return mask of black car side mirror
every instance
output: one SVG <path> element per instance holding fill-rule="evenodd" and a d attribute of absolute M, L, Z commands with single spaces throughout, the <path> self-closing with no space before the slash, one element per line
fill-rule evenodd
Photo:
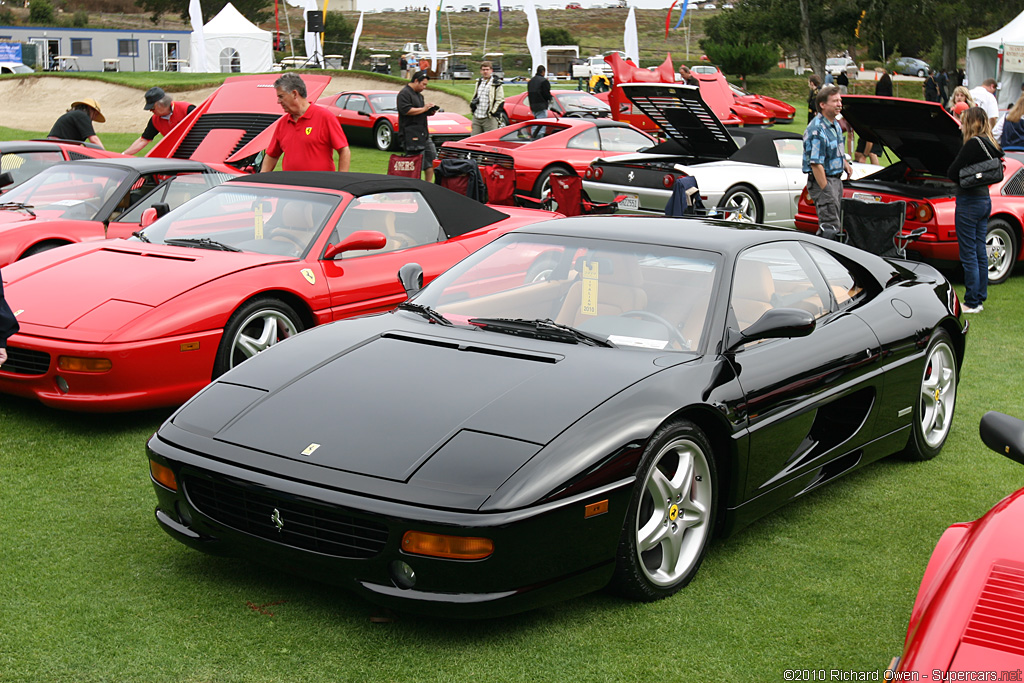
<path fill-rule="evenodd" d="M 990 449 L 1019 463 L 1024 464 L 1024 420 L 993 411 L 989 411 L 982 417 L 979 428 L 981 439 Z"/>
<path fill-rule="evenodd" d="M 401 267 L 398 273 L 398 278 L 409 298 L 413 296 L 423 288 L 423 268 L 417 263 L 408 263 Z"/>
<path fill-rule="evenodd" d="M 0 187 L 6 187 L 14 183 L 13 175 L 9 172 L 5 172 L 0 175 Z"/>
<path fill-rule="evenodd" d="M 152 204 L 152 208 L 155 209 L 157 219 L 166 215 L 170 212 L 170 208 L 168 203 L 164 202 L 161 202 Z"/>
<path fill-rule="evenodd" d="M 780 338 L 790 338 L 808 336 L 815 328 L 816 322 L 814 316 L 809 312 L 801 309 L 791 308 L 779 308 L 768 310 L 756 321 L 741 332 L 730 327 L 727 331 L 727 351 L 731 351 L 744 344 L 763 339 Z"/>

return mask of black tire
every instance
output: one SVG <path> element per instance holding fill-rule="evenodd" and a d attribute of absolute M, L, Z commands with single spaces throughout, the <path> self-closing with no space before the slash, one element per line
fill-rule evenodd
<path fill-rule="evenodd" d="M 300 317 L 291 306 L 277 299 L 269 298 L 258 298 L 247 302 L 233 313 L 226 326 L 216 357 L 212 378 L 220 376 L 253 355 L 303 330 Z"/>
<path fill-rule="evenodd" d="M 935 332 L 926 352 L 920 388 L 914 404 L 911 435 L 903 455 L 905 459 L 917 461 L 930 460 L 940 453 L 949 433 L 955 408 L 958 374 L 956 356 L 950 336 L 945 330 L 940 329 Z"/>
<path fill-rule="evenodd" d="M 696 574 L 706 554 L 714 527 L 719 488 L 713 450 L 706 436 L 698 426 L 689 420 L 678 420 L 664 424 L 652 436 L 641 462 L 617 552 L 613 586 L 625 596 L 638 601 L 649 602 L 670 596 L 689 583 Z"/>
<path fill-rule="evenodd" d="M 760 223 L 763 218 L 763 213 L 761 201 L 759 194 L 753 187 L 745 184 L 733 186 L 722 198 L 717 209 L 721 211 L 731 211 L 740 208 L 742 217 L 729 218 L 726 220 L 733 220 L 740 222 Z"/>
<path fill-rule="evenodd" d="M 544 193 L 548 188 L 550 183 L 550 175 L 555 174 L 576 175 L 575 171 L 569 167 L 561 165 L 554 165 L 544 170 L 540 175 L 535 182 L 533 189 L 533 196 L 538 199 L 543 197 Z"/>
<path fill-rule="evenodd" d="M 527 270 L 524 280 L 524 284 L 529 284 L 548 280 L 553 271 L 557 266 L 559 262 L 559 256 L 552 254 L 541 254 Z"/>
<path fill-rule="evenodd" d="M 497 114 L 498 127 L 505 127 L 511 124 L 507 115 L 503 110 Z"/>
<path fill-rule="evenodd" d="M 397 135 L 394 129 L 386 119 L 381 119 L 375 125 L 373 131 L 373 137 L 375 145 L 379 151 L 389 151 L 395 148 L 395 144 Z"/>
<path fill-rule="evenodd" d="M 35 244 L 30 247 L 17 258 L 20 260 L 70 243 L 69 242 L 59 241 L 46 241 Z"/>
<path fill-rule="evenodd" d="M 994 218 L 989 220 L 986 238 L 986 248 L 988 255 L 988 283 L 994 285 L 1003 283 L 1010 277 L 1013 271 L 1019 251 L 1018 239 L 1011 225 L 1006 221 L 1000 218 Z"/>

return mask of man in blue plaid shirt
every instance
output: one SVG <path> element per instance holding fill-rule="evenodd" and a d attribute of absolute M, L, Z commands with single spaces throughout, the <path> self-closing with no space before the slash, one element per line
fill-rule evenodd
<path fill-rule="evenodd" d="M 815 105 L 819 113 L 808 125 L 803 136 L 803 171 L 808 174 L 807 187 L 809 197 L 816 207 L 819 225 L 819 230 L 828 227 L 838 230 L 840 223 L 839 209 L 842 192 L 841 176 L 845 171 L 850 178 L 853 170 L 844 155 L 844 135 L 837 118 L 842 108 L 841 92 L 837 86 L 826 86 L 820 90 L 815 100 Z"/>

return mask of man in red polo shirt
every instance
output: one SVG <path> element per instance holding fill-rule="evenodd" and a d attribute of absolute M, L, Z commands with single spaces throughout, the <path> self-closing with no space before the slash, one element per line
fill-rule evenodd
<path fill-rule="evenodd" d="M 195 105 L 185 102 L 176 102 L 159 87 L 152 87 L 145 94 L 146 103 L 143 109 L 154 112 L 143 134 L 128 147 L 124 153 L 128 155 L 133 155 L 145 148 L 158 134 L 163 135 L 167 134 L 190 113 L 195 109 Z"/>
<path fill-rule="evenodd" d="M 273 136 L 261 166 L 261 172 L 274 171 L 281 154 L 286 155 L 282 167 L 284 171 L 334 171 L 334 149 L 339 151 L 337 171 L 349 171 L 351 154 L 346 137 L 336 117 L 325 108 L 308 101 L 306 85 L 298 74 L 286 73 L 274 82 L 278 101 L 286 113 L 275 125 Z"/>

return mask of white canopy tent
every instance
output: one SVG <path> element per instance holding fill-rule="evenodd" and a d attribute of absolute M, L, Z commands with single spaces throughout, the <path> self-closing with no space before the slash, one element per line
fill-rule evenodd
<path fill-rule="evenodd" d="M 1013 105 L 1021 94 L 1021 86 L 1024 81 L 1024 66 L 1016 55 L 1024 54 L 1024 12 L 1004 26 L 991 34 L 967 42 L 967 77 L 970 87 L 976 87 L 989 78 L 995 78 L 1000 84 L 997 96 L 1000 108 L 1007 108 Z M 1000 78 L 998 59 L 998 50 L 1002 44 L 1004 51 L 1004 67 Z"/>
<path fill-rule="evenodd" d="M 201 63 L 194 55 L 206 54 L 206 72 L 237 72 L 254 73 L 270 71 L 273 65 L 272 37 L 270 32 L 260 29 L 245 18 L 232 4 L 228 3 L 215 17 L 204 25 L 201 37 L 194 31 L 191 38 L 192 71 L 198 71 Z M 201 44 L 205 42 L 205 51 Z"/>

